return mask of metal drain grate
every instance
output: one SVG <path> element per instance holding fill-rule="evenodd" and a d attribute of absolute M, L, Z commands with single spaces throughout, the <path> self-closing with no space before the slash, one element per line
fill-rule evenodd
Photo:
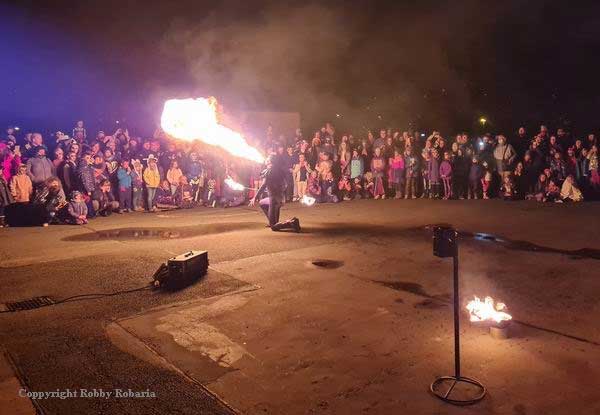
<path fill-rule="evenodd" d="M 15 302 L 11 302 L 5 303 L 5 307 L 7 311 L 12 312 L 29 310 L 51 305 L 56 303 L 52 298 L 45 296 L 41 296 Z"/>

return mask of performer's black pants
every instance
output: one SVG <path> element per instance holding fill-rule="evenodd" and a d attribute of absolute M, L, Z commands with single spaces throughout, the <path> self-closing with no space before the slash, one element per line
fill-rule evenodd
<path fill-rule="evenodd" d="M 268 197 L 260 200 L 259 205 L 263 211 L 269 221 L 269 225 L 273 231 L 277 231 L 285 229 L 289 229 L 293 227 L 291 221 L 279 222 L 280 212 L 282 201 L 281 199 L 272 197 Z"/>

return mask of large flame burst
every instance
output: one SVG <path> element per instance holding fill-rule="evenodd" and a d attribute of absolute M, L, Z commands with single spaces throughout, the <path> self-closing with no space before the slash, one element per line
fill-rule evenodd
<path fill-rule="evenodd" d="M 474 299 L 469 302 L 466 307 L 469 312 L 471 322 L 490 321 L 494 321 L 498 324 L 502 321 L 513 319 L 511 315 L 505 312 L 506 308 L 506 304 L 499 302 L 495 303 L 492 297 L 486 296 L 483 302 L 475 295 Z"/>
<path fill-rule="evenodd" d="M 165 102 L 161 118 L 162 129 L 168 134 L 175 138 L 188 141 L 199 140 L 207 144 L 219 147 L 234 156 L 260 163 L 264 163 L 264 156 L 255 148 L 249 145 L 241 134 L 220 124 L 217 117 L 217 100 L 212 98 L 182 99 L 170 99 Z"/>

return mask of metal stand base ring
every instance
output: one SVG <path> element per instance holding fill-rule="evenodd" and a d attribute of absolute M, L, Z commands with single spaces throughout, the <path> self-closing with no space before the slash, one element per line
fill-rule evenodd
<path fill-rule="evenodd" d="M 474 379 L 462 376 L 458 377 L 454 376 L 443 376 L 436 379 L 430 386 L 430 392 L 440 399 L 451 404 L 458 405 L 470 405 L 478 402 L 484 398 L 487 392 L 482 383 Z M 465 383 L 476 386 L 479 391 L 475 396 L 461 399 L 451 397 L 452 392 L 458 383 Z M 451 384 L 445 392 L 442 392 L 439 387 L 445 383 Z"/>

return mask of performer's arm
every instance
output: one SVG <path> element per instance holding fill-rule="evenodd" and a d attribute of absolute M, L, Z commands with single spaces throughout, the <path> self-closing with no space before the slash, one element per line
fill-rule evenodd
<path fill-rule="evenodd" d="M 254 198 L 254 201 L 258 201 L 259 200 L 261 195 L 266 189 L 266 180 L 263 180 L 263 181 L 260 187 L 257 191 Z"/>

